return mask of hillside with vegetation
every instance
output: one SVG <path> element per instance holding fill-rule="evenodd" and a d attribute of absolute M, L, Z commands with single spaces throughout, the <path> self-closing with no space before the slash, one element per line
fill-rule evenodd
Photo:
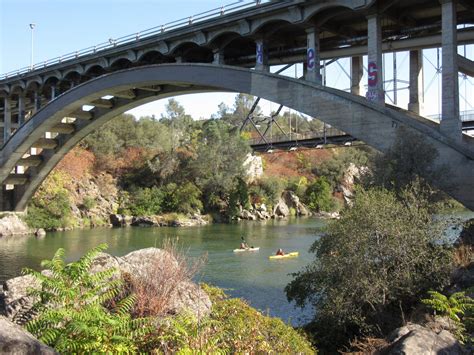
<path fill-rule="evenodd" d="M 227 222 L 235 219 L 278 216 L 308 214 L 306 206 L 313 212 L 332 211 L 340 209 L 344 203 L 339 186 L 350 163 L 365 164 L 367 154 L 363 149 L 303 150 L 261 154 L 264 175 L 256 177 L 249 176 L 246 161 L 251 153 L 248 140 L 253 134 L 248 129 L 241 132 L 239 124 L 251 108 L 252 101 L 248 95 L 237 95 L 233 109 L 220 105 L 217 114 L 207 120 L 194 120 L 175 99 L 169 100 L 164 114 L 159 118 L 145 117 L 137 118 L 127 114 L 117 117 L 89 136 L 67 155 L 42 184 L 30 203 L 26 220 L 31 227 L 52 230 L 108 225 L 112 215 L 133 216 L 136 225 L 187 225 L 191 223 Z M 283 129 L 296 126 L 308 130 L 320 128 L 320 122 L 288 112 L 276 118 Z M 280 214 L 275 214 L 276 206 L 288 203 L 289 207 Z M 131 224 L 131 219 L 117 223 Z M 281 195 L 287 190 L 291 195 Z"/>

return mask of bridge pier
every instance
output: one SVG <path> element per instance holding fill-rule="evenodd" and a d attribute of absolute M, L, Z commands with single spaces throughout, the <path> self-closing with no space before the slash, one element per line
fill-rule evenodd
<path fill-rule="evenodd" d="M 224 58 L 224 54 L 222 50 L 218 49 L 217 49 L 213 51 L 213 64 L 218 65 L 224 65 L 225 63 Z"/>
<path fill-rule="evenodd" d="M 362 81 L 364 72 L 363 63 L 363 57 L 361 56 L 356 56 L 351 58 L 351 93 L 355 95 L 363 95 L 364 93 L 364 86 Z"/>
<path fill-rule="evenodd" d="M 38 91 L 40 89 L 36 89 L 33 94 L 33 107 L 32 114 L 35 114 L 41 107 L 41 97 Z"/>
<path fill-rule="evenodd" d="M 320 32 L 318 28 L 314 27 L 306 30 L 307 36 L 307 52 L 306 65 L 305 80 L 313 82 L 322 85 L 321 67 L 320 63 L 321 59 L 320 54 Z"/>
<path fill-rule="evenodd" d="M 255 40 L 256 46 L 256 62 L 255 69 L 258 70 L 265 71 L 269 71 L 268 50 L 266 41 L 262 38 Z"/>
<path fill-rule="evenodd" d="M 368 22 L 368 86 L 367 99 L 372 102 L 384 105 L 385 101 L 383 69 L 382 44 L 382 33 L 381 18 L 377 12 L 369 15 L 367 18 Z"/>
<path fill-rule="evenodd" d="M 440 127 L 442 133 L 457 140 L 462 139 L 462 123 L 460 119 L 459 108 L 459 91 L 458 68 L 457 37 L 457 29 L 456 0 L 440 0 L 442 11 L 442 117 Z"/>
<path fill-rule="evenodd" d="M 25 119 L 25 93 L 23 92 L 18 95 L 18 125 L 19 127 L 24 123 Z"/>
<path fill-rule="evenodd" d="M 10 136 L 11 132 L 11 99 L 9 96 L 5 96 L 7 97 L 4 97 L 4 102 L 3 133 L 3 142 L 6 142 Z"/>
<path fill-rule="evenodd" d="M 424 96 L 423 66 L 423 54 L 422 50 L 412 50 L 409 54 L 410 58 L 409 71 L 409 97 L 408 110 L 420 115 L 421 115 L 423 110 Z"/>

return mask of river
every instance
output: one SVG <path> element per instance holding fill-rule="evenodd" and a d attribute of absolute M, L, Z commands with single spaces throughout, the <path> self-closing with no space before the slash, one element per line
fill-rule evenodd
<path fill-rule="evenodd" d="M 119 256 L 138 249 L 155 246 L 160 247 L 165 239 L 178 239 L 179 246 L 191 257 L 207 256 L 207 261 L 201 271 L 196 277 L 196 281 L 203 281 L 225 289 L 229 295 L 246 299 L 252 306 L 295 324 L 301 324 L 312 315 L 310 310 L 295 309 L 293 305 L 287 302 L 283 287 L 293 278 L 289 274 L 299 271 L 312 260 L 312 255 L 308 253 L 308 249 L 321 233 L 321 229 L 325 224 L 324 220 L 309 218 L 307 219 L 293 219 L 288 221 L 244 222 L 237 224 L 217 224 L 201 227 L 179 228 L 137 228 L 131 227 L 119 229 L 102 228 L 49 233 L 43 238 L 28 237 L 0 238 L 0 284 L 10 278 L 20 275 L 23 267 L 39 269 L 41 260 L 51 258 L 56 250 L 61 247 L 65 249 L 68 260 L 76 260 L 89 249 L 103 242 L 109 244 L 108 253 Z M 280 260 L 269 260 L 268 256 L 273 255 L 278 248 L 282 248 L 286 251 L 298 251 L 300 257 Z M 233 249 L 239 246 L 241 236 L 245 236 L 248 244 L 261 247 L 258 252 L 233 253 Z"/>
<path fill-rule="evenodd" d="M 7 279 L 20 275 L 23 267 L 39 269 L 41 260 L 51 258 L 56 250 L 61 247 L 65 249 L 68 260 L 76 260 L 88 250 L 104 242 L 109 245 L 108 253 L 118 256 L 124 255 L 131 251 L 154 246 L 160 247 L 165 239 L 178 239 L 178 244 L 191 257 L 207 256 L 207 261 L 201 271 L 196 277 L 196 281 L 203 281 L 225 289 L 230 296 L 244 298 L 254 307 L 296 325 L 302 324 L 312 316 L 311 309 L 302 310 L 287 302 L 284 288 L 292 278 L 290 274 L 300 270 L 312 261 L 313 255 L 308 253 L 308 249 L 321 233 L 326 221 L 309 217 L 307 219 L 273 220 L 266 222 L 242 222 L 238 224 L 217 224 L 201 227 L 179 228 L 139 228 L 131 227 L 119 229 L 105 228 L 49 233 L 44 238 L 26 237 L 0 238 L 0 284 Z M 299 258 L 276 260 L 268 259 L 279 247 L 287 251 L 299 251 Z M 248 244 L 261 247 L 258 252 L 233 253 L 233 249 L 239 246 L 241 236 L 245 236 Z M 448 217 L 456 217 L 462 219 L 474 218 L 474 212 L 458 212 Z M 449 233 L 454 237 L 460 230 L 449 229 Z"/>

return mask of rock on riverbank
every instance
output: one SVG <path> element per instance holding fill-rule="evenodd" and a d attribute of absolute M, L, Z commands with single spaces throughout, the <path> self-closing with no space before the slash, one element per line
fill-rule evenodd
<path fill-rule="evenodd" d="M 0 219 L 0 237 L 10 236 L 17 235 L 24 235 L 31 234 L 35 233 L 35 230 L 30 229 L 24 221 L 20 219 L 17 215 L 11 214 L 4 217 Z"/>
<path fill-rule="evenodd" d="M 211 302 L 207 294 L 196 284 L 185 278 L 173 278 L 172 275 L 178 275 L 180 266 L 176 259 L 169 252 L 156 248 L 148 248 L 132 252 L 122 257 L 116 257 L 102 252 L 93 262 L 92 272 L 98 272 L 108 268 L 116 268 L 120 274 L 128 274 L 139 280 L 146 282 L 150 273 L 156 276 L 157 268 L 167 274 L 161 278 L 167 282 L 162 286 L 172 290 L 169 294 L 169 301 L 166 307 L 167 314 L 178 314 L 185 311 L 190 312 L 197 317 L 209 314 L 211 307 Z M 9 320 L 19 324 L 25 324 L 33 315 L 31 310 L 34 300 L 28 294 L 28 289 L 41 287 L 32 275 L 27 275 L 14 278 L 6 281 L 0 293 L 0 316 L 4 316 Z"/>
<path fill-rule="evenodd" d="M 16 355 L 31 354 L 52 355 L 57 353 L 55 350 L 44 344 L 39 341 L 29 333 L 19 326 L 13 323 L 4 317 L 0 316 L 0 354 L 12 354 Z"/>
<path fill-rule="evenodd" d="M 177 214 L 146 216 L 140 216 L 140 217 L 117 214 L 110 214 L 110 222 L 114 228 L 115 227 L 135 226 L 140 227 L 184 227 L 208 225 L 210 222 L 210 217 L 205 215 L 195 214 L 186 216 Z"/>

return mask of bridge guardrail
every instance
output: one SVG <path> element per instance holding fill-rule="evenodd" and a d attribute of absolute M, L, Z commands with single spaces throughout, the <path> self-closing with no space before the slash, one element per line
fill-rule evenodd
<path fill-rule="evenodd" d="M 467 110 L 469 111 L 464 111 L 460 112 L 460 118 L 462 122 L 470 122 L 474 121 L 474 110 Z M 432 119 L 440 121 L 442 116 L 441 114 L 436 114 L 438 115 L 428 115 L 427 117 Z"/>
<path fill-rule="evenodd" d="M 314 131 L 302 133 L 294 134 L 292 133 L 291 137 L 288 135 L 280 134 L 269 137 L 265 137 L 266 141 L 261 137 L 248 139 L 248 142 L 250 146 L 256 145 L 271 144 L 285 142 L 293 142 L 297 143 L 298 141 L 328 137 L 343 136 L 347 135 L 346 133 L 336 128 L 331 127 L 324 130 Z"/>
<path fill-rule="evenodd" d="M 65 62 L 92 54 L 124 44 L 150 37 L 155 35 L 174 30 L 202 21 L 215 18 L 240 10 L 253 7 L 269 1 L 267 0 L 239 0 L 204 12 L 147 29 L 131 34 L 116 38 L 117 39 L 110 38 L 108 42 L 105 42 L 50 59 L 25 67 L 2 74 L 0 78 L 2 80 L 30 72 L 51 65 Z"/>

